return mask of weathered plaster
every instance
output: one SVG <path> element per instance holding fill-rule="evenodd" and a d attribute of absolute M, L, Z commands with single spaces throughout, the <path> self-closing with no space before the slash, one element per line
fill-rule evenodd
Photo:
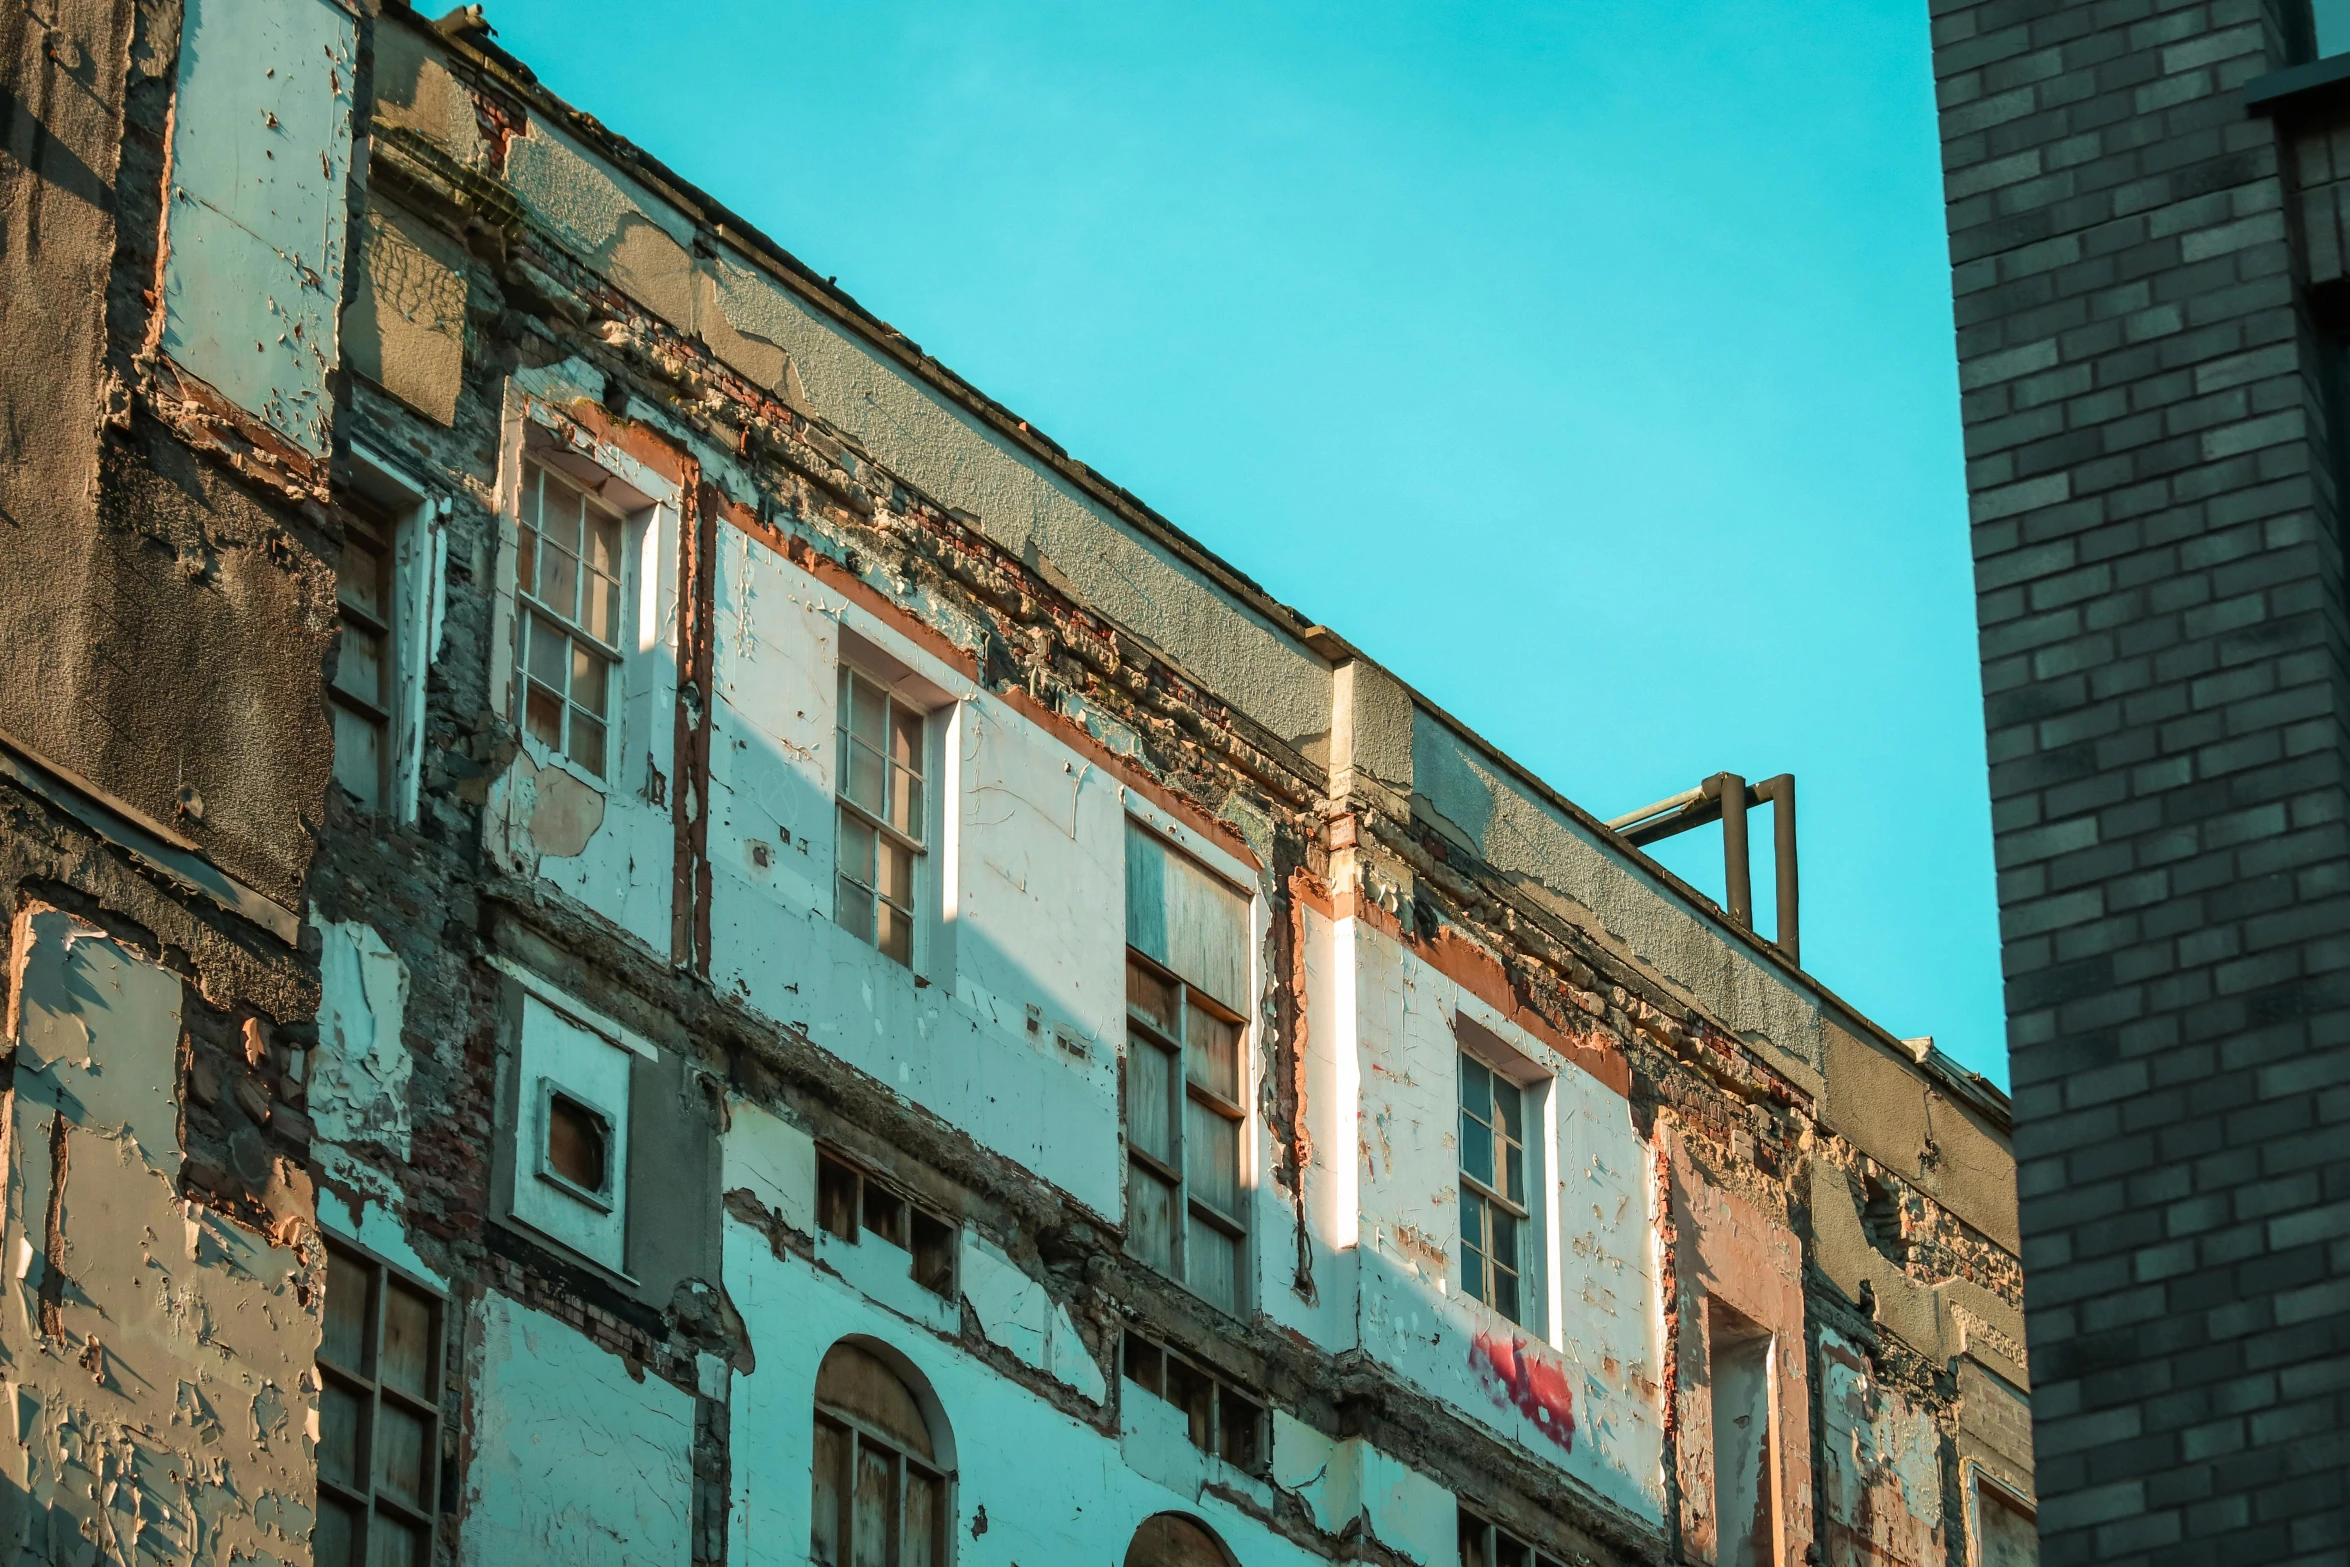
<path fill-rule="evenodd" d="M 569 1326 L 492 1291 L 477 1306 L 468 1360 L 475 1414 L 465 1486 L 462 1561 L 482 1567 L 557 1560 L 589 1567 L 688 1562 L 691 1553 L 693 1397 L 598 1346 Z"/>
<path fill-rule="evenodd" d="M 311 1513 L 320 1255 L 309 1230 L 307 1180 L 283 1168 L 279 1177 L 297 1202 L 275 1243 L 179 1196 L 178 1074 L 182 981 L 72 915 L 35 905 L 17 917 L 10 957 L 15 1080 L 8 1101 L 7 1309 L 0 1311 L 0 1342 L 11 1428 L 0 1446 L 0 1537 L 12 1559 L 51 1564 L 131 1560 L 307 1562 Z"/>

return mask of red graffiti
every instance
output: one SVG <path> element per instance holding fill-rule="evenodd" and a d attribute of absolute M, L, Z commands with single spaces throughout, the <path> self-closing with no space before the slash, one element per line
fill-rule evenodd
<path fill-rule="evenodd" d="M 1498 1406 L 1516 1408 L 1560 1448 L 1571 1451 L 1575 1429 L 1572 1391 L 1562 1367 L 1540 1355 L 1529 1341 L 1521 1336 L 1506 1338 L 1480 1332 L 1470 1344 L 1470 1365 Z"/>

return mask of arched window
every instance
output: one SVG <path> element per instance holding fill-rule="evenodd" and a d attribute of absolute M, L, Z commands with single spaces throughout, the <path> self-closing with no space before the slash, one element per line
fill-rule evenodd
<path fill-rule="evenodd" d="M 1125 1557 L 1124 1567 L 1234 1567 L 1234 1559 L 1215 1534 L 1199 1522 L 1182 1514 L 1164 1513 L 1150 1517 L 1138 1528 Z"/>
<path fill-rule="evenodd" d="M 949 1525 L 948 1460 L 919 1401 L 900 1374 L 871 1351 L 844 1340 L 828 1352 L 819 1370 L 816 1393 L 811 1556 L 827 1567 L 945 1567 Z"/>

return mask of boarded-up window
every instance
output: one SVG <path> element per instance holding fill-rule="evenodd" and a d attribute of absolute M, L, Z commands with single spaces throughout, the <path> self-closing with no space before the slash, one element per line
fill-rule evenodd
<path fill-rule="evenodd" d="M 1241 892 L 1129 820 L 1127 835 L 1127 945 L 1228 1010 L 1245 1013 L 1249 974 L 1248 900 Z"/>
<path fill-rule="evenodd" d="M 946 1475 L 939 1466 L 934 1434 L 912 1391 L 891 1367 L 870 1351 L 846 1342 L 834 1345 L 820 1366 L 816 1395 L 811 1557 L 826 1567 L 941 1567 L 947 1560 L 948 1501 Z"/>

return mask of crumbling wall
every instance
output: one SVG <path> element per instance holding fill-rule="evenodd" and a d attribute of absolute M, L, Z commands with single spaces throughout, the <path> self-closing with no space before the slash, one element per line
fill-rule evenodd
<path fill-rule="evenodd" d="M 7 1096 L 9 1288 L 0 1326 L 10 1424 L 0 1531 L 13 1557 L 41 1563 L 148 1560 L 305 1562 L 308 1558 L 317 1388 L 309 1365 L 318 1340 L 322 1266 L 300 1165 L 270 1151 L 248 1123 L 231 1144 L 235 1180 L 260 1189 L 272 1216 L 266 1235 L 183 1192 L 179 1061 L 189 1051 L 202 1071 L 210 1053 L 184 1036 L 204 1002 L 188 997 L 182 979 L 90 922 L 36 902 L 18 914 L 11 934 L 9 984 L 13 1075 Z M 232 1095 L 267 1113 L 267 1095 L 241 1077 Z M 256 1055 L 268 1051 L 256 1023 L 246 1025 Z"/>

